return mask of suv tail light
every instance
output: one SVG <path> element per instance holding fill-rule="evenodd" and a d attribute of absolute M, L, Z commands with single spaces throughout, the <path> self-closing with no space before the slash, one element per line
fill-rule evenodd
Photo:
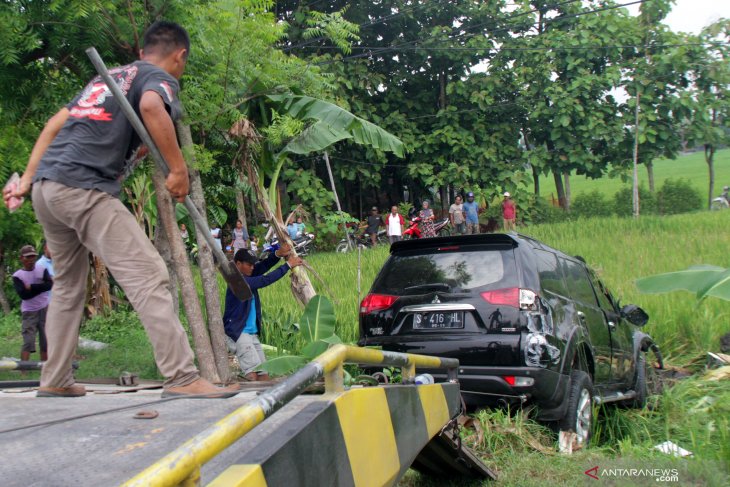
<path fill-rule="evenodd" d="M 536 303 L 537 294 L 531 290 L 514 287 L 482 292 L 480 294 L 483 299 L 491 304 L 498 305 L 504 305 L 514 307 L 523 310 L 537 310 Z"/>
<path fill-rule="evenodd" d="M 399 298 L 397 296 L 378 294 L 369 294 L 362 300 L 360 307 L 360 314 L 368 314 L 377 311 L 389 308 Z"/>

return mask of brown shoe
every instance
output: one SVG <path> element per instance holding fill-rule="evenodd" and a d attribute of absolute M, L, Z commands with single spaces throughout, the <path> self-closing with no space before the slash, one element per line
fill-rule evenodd
<path fill-rule="evenodd" d="M 185 386 L 171 387 L 164 389 L 161 396 L 163 398 L 178 397 L 201 398 L 229 398 L 241 392 L 237 383 L 227 387 L 219 387 L 215 386 L 203 378 L 199 379 Z"/>
<path fill-rule="evenodd" d="M 83 385 L 73 384 L 72 386 L 59 388 L 53 387 L 40 387 L 37 392 L 36 397 L 80 397 L 86 395 L 86 390 Z"/>

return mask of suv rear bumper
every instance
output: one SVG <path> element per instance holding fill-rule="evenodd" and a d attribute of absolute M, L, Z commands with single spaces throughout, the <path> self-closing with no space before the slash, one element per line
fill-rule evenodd
<path fill-rule="evenodd" d="M 518 406 L 532 404 L 538 406 L 540 419 L 549 420 L 554 416 L 557 420 L 561 415 L 569 387 L 570 377 L 548 369 L 529 367 L 504 367 L 460 366 L 458 376 L 462 394 L 467 405 L 471 407 L 497 406 L 502 405 Z M 507 376 L 533 378 L 534 384 L 527 386 L 512 386 L 503 378 Z M 448 380 L 443 371 L 434 370 L 430 372 L 438 382 Z"/>

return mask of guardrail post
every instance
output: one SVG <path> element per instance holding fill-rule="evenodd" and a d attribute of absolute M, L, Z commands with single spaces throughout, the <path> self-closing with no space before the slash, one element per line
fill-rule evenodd
<path fill-rule="evenodd" d="M 415 382 L 416 370 L 415 363 L 409 360 L 406 366 L 402 366 L 401 370 L 402 382 L 405 384 L 409 384 Z"/>
<path fill-rule="evenodd" d="M 324 377 L 325 381 L 325 393 L 338 393 L 344 391 L 344 369 L 341 361 L 334 369 L 329 372 L 325 373 Z"/>

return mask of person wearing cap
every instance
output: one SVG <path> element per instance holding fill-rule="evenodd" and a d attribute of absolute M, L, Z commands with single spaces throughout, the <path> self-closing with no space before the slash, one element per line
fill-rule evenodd
<path fill-rule="evenodd" d="M 511 196 L 509 192 L 504 192 L 503 194 L 504 198 L 502 203 L 501 203 L 503 219 L 504 231 L 506 233 L 510 231 L 515 231 L 516 227 L 516 207 L 514 203 L 511 199 Z"/>
<path fill-rule="evenodd" d="M 223 319 L 229 350 L 235 353 L 245 379 L 251 381 L 262 381 L 270 379 L 266 373 L 257 371 L 256 368 L 265 361 L 265 356 L 258 337 L 261 329 L 261 305 L 258 290 L 271 285 L 283 277 L 289 270 L 303 264 L 302 259 L 291 253 L 291 248 L 288 244 L 284 244 L 267 258 L 259 262 L 255 254 L 248 249 L 239 249 L 234 256 L 234 263 L 243 276 L 252 291 L 252 299 L 245 301 L 239 300 L 228 286 L 225 297 L 225 309 Z M 286 259 L 285 263 L 276 269 L 267 273 L 282 257 Z"/>
<path fill-rule="evenodd" d="M 37 253 L 32 245 L 25 245 L 20 250 L 20 260 L 23 267 L 13 274 L 13 285 L 21 300 L 22 330 L 23 344 L 21 350 L 21 360 L 26 361 L 30 360 L 30 355 L 36 351 L 35 344 L 37 335 L 39 339 L 40 357 L 41 361 L 47 361 L 47 344 L 45 328 L 47 309 L 49 302 L 49 292 L 53 285 L 53 281 L 49 272 L 45 267 L 36 264 Z"/>
<path fill-rule="evenodd" d="M 473 192 L 467 192 L 467 201 L 462 205 L 465 216 L 466 228 L 466 234 L 479 234 L 479 219 L 478 215 L 479 211 L 479 207 L 477 202 L 475 202 L 475 197 Z"/>
<path fill-rule="evenodd" d="M 378 208 L 374 206 L 371 210 L 370 214 L 367 219 L 367 224 L 365 232 L 370 235 L 371 242 L 373 247 L 375 247 L 377 243 L 377 237 L 378 231 L 380 226 L 385 226 L 382 216 L 378 212 Z"/>

